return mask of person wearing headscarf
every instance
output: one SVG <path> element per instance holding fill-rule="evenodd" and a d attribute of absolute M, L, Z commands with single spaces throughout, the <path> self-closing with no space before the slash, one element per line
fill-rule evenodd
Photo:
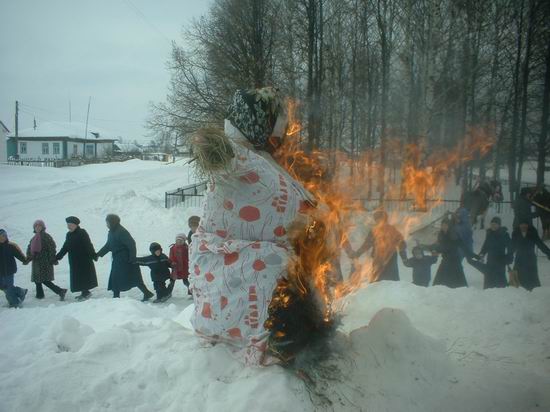
<path fill-rule="evenodd" d="M 36 220 L 33 225 L 34 235 L 27 248 L 27 260 L 32 262 L 32 275 L 31 279 L 36 285 L 36 299 L 42 299 L 45 297 L 43 288 L 43 284 L 58 295 L 61 301 L 64 301 L 67 289 L 61 288 L 53 283 L 54 277 L 54 265 L 57 264 L 56 255 L 56 245 L 52 237 L 46 231 L 46 224 L 41 220 Z"/>
<path fill-rule="evenodd" d="M 74 216 L 70 216 L 65 219 L 67 224 L 68 231 L 66 235 L 66 239 L 61 249 L 56 256 L 56 260 L 60 260 L 68 253 L 70 272 L 70 288 L 71 292 L 82 292 L 76 299 L 81 300 L 88 299 L 91 295 L 90 290 L 98 286 L 97 277 L 95 267 L 93 260 L 96 256 L 94 247 L 87 232 L 80 227 L 80 220 Z"/>
<path fill-rule="evenodd" d="M 6 230 L 0 228 L 0 290 L 4 291 L 10 307 L 14 308 L 19 307 L 25 299 L 28 290 L 18 287 L 14 285 L 14 276 L 17 271 L 17 266 L 16 259 L 25 264 L 27 263 L 26 258 L 17 244 L 10 242 Z"/>
<path fill-rule="evenodd" d="M 143 301 L 147 301 L 155 295 L 148 290 L 143 281 L 139 265 L 136 262 L 136 245 L 135 241 L 128 231 L 121 225 L 119 216 L 114 214 L 109 214 L 106 218 L 106 223 L 109 230 L 106 244 L 97 252 L 97 256 L 102 257 L 111 251 L 112 255 L 112 263 L 108 286 L 108 290 L 113 291 L 113 298 L 119 298 L 122 291 L 127 291 L 137 286 L 143 294 Z"/>
<path fill-rule="evenodd" d="M 210 129 L 199 130 L 192 143 L 197 166 L 210 180 L 199 226 L 190 245 L 190 271 L 189 280 L 195 307 L 191 322 L 197 334 L 209 340 L 229 343 L 247 364 L 264 364 L 269 361 L 268 350 L 269 331 L 265 327 L 270 303 L 279 280 L 285 277 L 292 248 L 287 233 L 292 224 L 308 208 L 307 203 L 313 202 L 312 196 L 269 155 L 278 147 L 284 134 L 287 122 L 279 95 L 273 87 L 253 90 L 237 90 L 229 107 L 223 132 Z"/>
<path fill-rule="evenodd" d="M 496 216 L 491 220 L 490 227 L 487 231 L 485 240 L 479 253 L 480 257 L 487 256 L 487 263 L 472 260 L 468 262 L 480 271 L 484 276 L 484 289 L 491 288 L 498 288 L 505 287 L 509 284 L 506 278 L 506 265 L 510 263 L 512 259 L 511 248 L 511 240 L 507 228 L 502 226 L 500 218 Z"/>
<path fill-rule="evenodd" d="M 462 264 L 463 256 L 470 260 L 474 258 L 478 258 L 478 256 L 472 253 L 469 248 L 458 235 L 452 224 L 452 220 L 445 218 L 441 223 L 441 227 L 436 243 L 430 247 L 432 251 L 442 255 L 442 259 L 438 268 L 433 282 L 433 286 L 440 285 L 446 286 L 450 288 L 468 287 Z"/>
<path fill-rule="evenodd" d="M 535 248 L 537 248 L 542 252 L 550 259 L 550 249 L 540 238 L 535 228 L 530 223 L 530 218 L 525 218 L 519 220 L 518 227 L 512 232 L 511 253 L 515 256 L 514 263 L 514 270 L 517 271 L 519 285 L 530 291 L 535 288 L 541 286 L 538 271 L 537 257 L 535 253 Z"/>

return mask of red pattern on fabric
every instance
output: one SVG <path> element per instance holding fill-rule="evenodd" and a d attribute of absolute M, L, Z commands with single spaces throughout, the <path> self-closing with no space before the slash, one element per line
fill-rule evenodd
<path fill-rule="evenodd" d="M 201 314 L 204 318 L 212 318 L 212 315 L 210 303 L 206 302 L 204 302 Z"/>
<path fill-rule="evenodd" d="M 238 252 L 234 252 L 229 254 L 224 255 L 224 265 L 230 265 L 236 262 L 239 258 L 239 254 Z"/>
<path fill-rule="evenodd" d="M 261 271 L 265 269 L 266 267 L 265 263 L 262 260 L 258 259 L 254 261 L 253 266 L 254 270 L 259 271 Z"/>
<path fill-rule="evenodd" d="M 239 212 L 239 217 L 244 220 L 250 222 L 256 221 L 260 219 L 260 210 L 257 208 L 253 206 L 248 205 L 241 208 Z"/>

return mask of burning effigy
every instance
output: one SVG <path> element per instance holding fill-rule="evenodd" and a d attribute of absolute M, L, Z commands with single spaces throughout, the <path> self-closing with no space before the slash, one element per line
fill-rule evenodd
<path fill-rule="evenodd" d="M 237 91 L 231 104 L 223 132 L 215 129 L 203 129 L 196 134 L 194 144 L 197 166 L 211 179 L 200 224 L 191 244 L 190 259 L 192 274 L 190 278 L 195 307 L 192 323 L 197 333 L 214 342 L 228 342 L 248 364 L 265 364 L 270 362 L 268 347 L 270 332 L 265 326 L 273 293 L 286 277 L 287 269 L 295 253 L 288 232 L 294 227 L 305 227 L 309 222 L 308 211 L 316 206 L 315 198 L 273 160 L 270 154 L 277 146 L 285 131 L 287 123 L 283 104 L 275 90 L 266 88 L 252 91 Z"/>
<path fill-rule="evenodd" d="M 210 182 L 199 227 L 193 238 L 190 250 L 190 280 L 195 305 L 191 323 L 199 335 L 213 342 L 226 342 L 248 364 L 292 363 L 299 353 L 334 335 L 337 328 L 342 298 L 369 282 L 400 279 L 396 273 L 398 253 L 406 260 L 406 239 L 420 220 L 415 212 L 426 212 L 441 195 L 451 168 L 472 152 L 490 147 L 486 142 L 473 141 L 470 145 L 448 155 L 422 156 L 419 147 L 411 145 L 403 162 L 400 183 L 384 182 L 388 194 L 397 193 L 413 199 L 413 208 L 407 213 L 388 213 L 379 208 L 369 232 L 356 252 L 352 249 L 351 235 L 370 218 L 360 198 L 365 186 L 359 177 L 367 173 L 378 173 L 381 166 L 372 161 L 372 152 L 359 159 L 336 152 L 306 151 L 300 137 L 300 124 L 294 117 L 294 105 L 283 100 L 274 88 L 237 91 L 229 108 L 223 131 L 215 128 L 200 129 L 194 136 L 193 146 L 197 168 Z M 354 262 L 352 273 L 342 276 L 341 261 L 342 250 Z M 356 263 L 359 256 L 369 249 L 373 250 L 367 262 Z"/>

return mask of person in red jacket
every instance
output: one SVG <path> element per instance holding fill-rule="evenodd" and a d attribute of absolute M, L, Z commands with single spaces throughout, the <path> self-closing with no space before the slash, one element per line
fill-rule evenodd
<path fill-rule="evenodd" d="M 186 287 L 187 287 L 188 295 L 193 295 L 189 288 L 189 283 L 188 278 L 189 274 L 188 263 L 189 259 L 188 255 L 187 236 L 184 234 L 178 234 L 176 237 L 176 243 L 170 246 L 169 258 L 172 263 L 172 267 L 171 278 L 169 288 L 171 294 L 174 287 L 176 280 L 181 279 Z"/>

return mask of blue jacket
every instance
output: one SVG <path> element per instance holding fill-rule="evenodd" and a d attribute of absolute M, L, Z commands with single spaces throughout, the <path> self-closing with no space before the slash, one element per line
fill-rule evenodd
<path fill-rule="evenodd" d="M 5 289 L 13 285 L 13 276 L 17 271 L 16 259 L 22 262 L 26 262 L 26 258 L 19 247 L 14 243 L 7 241 L 0 244 L 0 289 Z"/>

